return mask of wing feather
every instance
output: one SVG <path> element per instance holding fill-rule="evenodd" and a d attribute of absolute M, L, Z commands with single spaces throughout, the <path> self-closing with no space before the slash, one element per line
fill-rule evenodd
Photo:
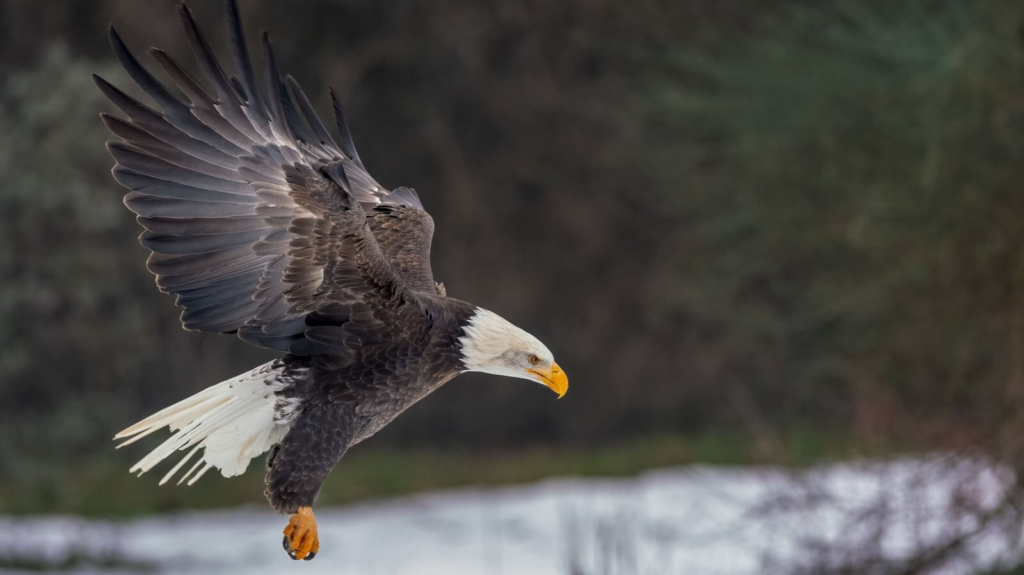
<path fill-rule="evenodd" d="M 99 76 L 94 74 L 93 79 L 102 92 L 131 119 L 132 123 L 157 138 L 192 155 L 226 167 L 236 166 L 238 156 L 244 154 L 245 151 L 208 126 L 198 122 L 184 122 L 180 124 L 172 123 L 174 119 L 158 112 L 129 96 Z"/>
<path fill-rule="evenodd" d="M 311 142 L 315 142 L 321 148 L 334 157 L 344 157 L 344 153 L 340 149 L 314 111 L 307 97 L 293 76 L 289 75 L 285 77 L 287 84 L 292 93 L 306 124 L 310 127 L 312 138 Z"/>
<path fill-rule="evenodd" d="M 240 132 L 250 139 L 253 144 L 263 139 L 246 115 L 242 110 L 243 104 L 231 83 L 215 57 L 205 37 L 196 23 L 187 5 L 183 3 L 179 5 L 179 15 L 184 26 L 193 53 L 207 77 L 214 86 L 218 100 L 218 111 Z"/>
<path fill-rule="evenodd" d="M 345 120 L 342 107 L 336 93 L 332 87 L 329 90 L 336 122 L 336 127 L 340 135 L 342 148 L 346 156 L 362 167 L 362 163 L 359 157 L 349 129 Z"/>
<path fill-rule="evenodd" d="M 263 127 L 263 133 L 269 135 L 270 118 L 257 85 L 255 78 L 254 69 L 250 57 L 238 7 L 235 2 L 227 2 L 226 7 L 232 49 L 232 53 L 236 70 L 239 75 L 238 90 L 243 95 L 247 105 L 245 109 L 250 117 L 255 116 L 259 126 Z"/>

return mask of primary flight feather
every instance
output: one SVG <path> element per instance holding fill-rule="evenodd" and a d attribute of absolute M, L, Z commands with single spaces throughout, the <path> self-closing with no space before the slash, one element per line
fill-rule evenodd
<path fill-rule="evenodd" d="M 185 454 L 160 480 L 193 483 L 213 467 L 227 477 L 243 473 L 252 459 L 268 451 L 265 494 L 276 511 L 291 514 L 283 545 L 293 559 L 311 559 L 320 549 L 312 507 L 323 480 L 349 447 L 371 436 L 406 409 L 463 371 L 477 371 L 537 381 L 563 396 L 569 383 L 548 349 L 534 337 L 491 312 L 447 296 L 443 285 L 434 281 L 429 261 L 433 224 L 413 188 L 385 189 L 367 172 L 357 152 L 335 94 L 331 93 L 339 139 L 333 139 L 293 77 L 281 75 L 269 38 L 263 34 L 265 92 L 259 88 L 234 0 L 226 3 L 235 75 L 227 76 L 184 3 L 178 10 L 193 52 L 212 89 L 206 88 L 167 53 L 153 48 L 149 53 L 178 89 L 173 92 L 138 62 L 112 27 L 109 34 L 115 55 L 136 84 L 155 101 L 159 110 L 143 104 L 97 76 L 96 84 L 127 118 L 103 115 L 104 124 L 122 141 L 109 142 L 115 180 L 131 190 L 123 200 L 145 229 L 140 240 L 152 253 L 146 263 L 162 291 L 176 295 L 185 329 L 236 334 L 243 341 L 285 353 L 282 358 L 216 385 L 163 410 L 117 434 L 124 446 L 168 426 L 172 435 L 131 469 L 142 474 L 180 450 Z"/>

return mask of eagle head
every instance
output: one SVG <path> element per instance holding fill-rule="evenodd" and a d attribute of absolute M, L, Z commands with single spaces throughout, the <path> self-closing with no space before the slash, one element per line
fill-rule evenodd
<path fill-rule="evenodd" d="M 459 341 L 464 371 L 473 371 L 526 379 L 543 384 L 562 397 L 568 389 L 568 377 L 555 361 L 549 349 L 535 337 L 492 312 L 478 307 L 465 326 Z"/>

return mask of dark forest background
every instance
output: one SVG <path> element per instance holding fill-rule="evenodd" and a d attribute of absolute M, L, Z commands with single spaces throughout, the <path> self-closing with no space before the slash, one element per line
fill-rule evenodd
<path fill-rule="evenodd" d="M 573 388 L 560 402 L 538 385 L 465 375 L 422 402 L 345 460 L 323 496 L 329 501 L 466 481 L 506 481 L 550 473 L 627 473 L 646 466 L 693 461 L 802 463 L 813 460 L 971 449 L 1020 470 L 1024 461 L 1024 3 L 1009 0 L 861 1 L 697 0 L 335 1 L 242 0 L 242 13 L 251 38 L 268 28 L 283 63 L 327 114 L 327 84 L 340 93 L 361 157 L 385 187 L 414 186 L 436 221 L 433 269 L 452 295 L 494 310 L 546 341 L 570 376 Z M 171 1 L 100 0 L 51 2 L 0 0 L 0 512 L 120 513 L 260 499 L 260 472 L 250 469 L 248 488 L 216 479 L 192 489 L 158 489 L 125 473 L 144 448 L 115 452 L 109 437 L 140 417 L 273 357 L 233 338 L 181 331 L 172 298 L 157 292 L 121 189 L 111 178 L 100 111 L 115 112 L 91 83 L 93 71 L 127 87 L 107 45 L 106 24 L 113 22 L 137 55 L 157 44 L 195 69 Z M 190 2 L 218 53 L 226 54 L 226 29 L 220 1 Z"/>

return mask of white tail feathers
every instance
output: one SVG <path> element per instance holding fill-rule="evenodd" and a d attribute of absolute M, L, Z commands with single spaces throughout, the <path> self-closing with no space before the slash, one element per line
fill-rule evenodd
<path fill-rule="evenodd" d="M 190 450 L 160 481 L 161 485 L 167 482 L 201 449 L 201 456 L 178 481 L 193 484 L 212 467 L 219 468 L 224 478 L 242 474 L 251 460 L 265 452 L 282 439 L 289 429 L 295 404 L 286 402 L 274 393 L 287 385 L 279 380 L 280 372 L 271 362 L 251 371 L 213 386 L 156 413 L 117 434 L 113 439 L 127 439 L 118 448 L 128 445 L 166 426 L 173 432 L 172 436 L 134 465 L 130 471 L 142 474 L 180 450 Z"/>

